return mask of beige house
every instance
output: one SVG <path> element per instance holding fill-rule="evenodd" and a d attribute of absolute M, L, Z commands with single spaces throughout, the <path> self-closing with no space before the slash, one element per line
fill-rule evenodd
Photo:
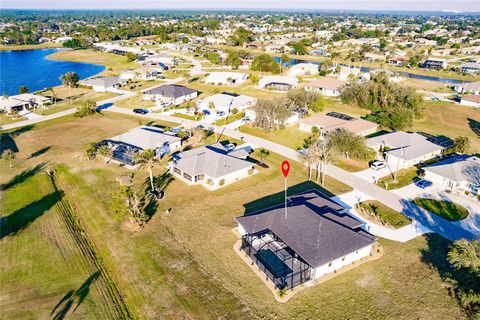
<path fill-rule="evenodd" d="M 304 131 L 311 132 L 313 127 L 317 127 L 320 131 L 323 138 L 329 133 L 340 129 L 344 129 L 361 136 L 365 136 L 376 132 L 378 128 L 378 124 L 359 118 L 354 118 L 347 115 L 335 112 L 329 112 L 329 113 L 317 115 L 312 117 L 301 119 L 299 123 L 299 129 Z"/>

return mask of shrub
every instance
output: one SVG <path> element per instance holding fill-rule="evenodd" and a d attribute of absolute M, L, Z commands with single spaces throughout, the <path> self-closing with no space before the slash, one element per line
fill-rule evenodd
<path fill-rule="evenodd" d="M 222 178 L 219 182 L 219 185 L 222 186 L 225 184 L 225 180 L 223 179 Z"/>

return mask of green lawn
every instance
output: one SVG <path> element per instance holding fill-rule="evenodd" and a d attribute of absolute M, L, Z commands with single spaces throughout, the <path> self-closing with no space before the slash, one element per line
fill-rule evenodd
<path fill-rule="evenodd" d="M 449 221 L 457 221 L 465 219 L 469 213 L 467 209 L 462 206 L 455 203 L 449 201 L 432 199 L 422 198 L 417 197 L 412 201 L 417 205 Z"/>
<path fill-rule="evenodd" d="M 115 101 L 115 105 L 119 107 L 128 109 L 143 108 L 151 108 L 155 106 L 155 102 L 150 100 L 143 100 L 141 96 L 136 96 L 125 99 L 122 99 L 116 102 Z"/>
<path fill-rule="evenodd" d="M 243 112 L 239 112 L 239 113 L 232 115 L 227 118 L 220 119 L 215 122 L 216 127 L 217 126 L 221 126 L 234 122 L 243 118 L 245 114 Z"/>
<path fill-rule="evenodd" d="M 356 172 L 368 169 L 369 166 L 367 161 L 363 161 L 351 159 L 337 158 L 332 161 L 332 164 L 344 170 L 351 172 Z"/>
<path fill-rule="evenodd" d="M 391 227 L 396 229 L 407 225 L 411 223 L 411 219 L 392 209 L 386 206 L 380 202 L 375 200 L 369 200 L 360 203 L 356 205 L 356 210 L 364 217 L 370 221 Z"/>
<path fill-rule="evenodd" d="M 303 140 L 311 134 L 309 133 L 298 129 L 298 124 L 293 125 L 284 127 L 284 128 L 271 131 L 267 132 L 259 128 L 254 127 L 250 125 L 246 125 L 239 127 L 239 131 L 249 134 L 272 141 L 291 148 L 295 149 L 303 147 Z"/>
<path fill-rule="evenodd" d="M 197 116 L 191 115 L 180 113 L 175 113 L 171 115 L 174 117 L 176 117 L 191 120 L 195 121 L 199 121 L 201 118 L 201 116 Z"/>
<path fill-rule="evenodd" d="M 13 115 L 8 115 L 4 113 L 0 113 L 0 125 L 3 125 L 18 122 L 24 120 L 28 119 L 26 118 L 17 114 Z"/>
<path fill-rule="evenodd" d="M 385 189 L 396 189 L 401 188 L 410 184 L 420 179 L 418 176 L 418 169 L 415 167 L 411 167 L 409 168 L 400 170 L 395 173 L 394 176 L 390 175 L 381 178 L 377 180 L 377 185 Z"/>

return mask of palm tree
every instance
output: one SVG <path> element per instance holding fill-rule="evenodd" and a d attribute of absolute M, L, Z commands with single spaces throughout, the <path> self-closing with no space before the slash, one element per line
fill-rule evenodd
<path fill-rule="evenodd" d="M 77 86 L 79 79 L 78 74 L 74 72 L 68 72 L 62 75 L 61 75 L 60 79 L 64 85 L 69 87 L 70 104 L 72 103 L 71 96 L 71 88 Z"/>
<path fill-rule="evenodd" d="M 102 145 L 97 149 L 97 153 L 105 158 L 105 162 L 106 164 L 111 160 L 112 154 L 112 150 L 106 145 Z"/>
<path fill-rule="evenodd" d="M 259 149 L 257 153 L 260 159 L 260 163 L 263 167 L 264 163 L 264 160 L 270 155 L 270 151 L 266 149 L 262 148 L 260 149 Z"/>
<path fill-rule="evenodd" d="M 150 179 L 150 183 L 152 191 L 155 190 L 153 180 L 153 175 L 152 171 L 153 167 L 154 166 L 157 159 L 156 156 L 155 151 L 151 149 L 147 149 L 142 152 L 136 155 L 135 159 L 136 163 L 140 164 L 142 166 L 146 167 L 149 174 Z"/>
<path fill-rule="evenodd" d="M 14 152 L 13 151 L 9 149 L 4 151 L 3 152 L 0 157 L 2 159 L 9 162 L 10 169 L 11 168 L 13 167 L 12 163 L 15 158 L 16 157 Z"/>
<path fill-rule="evenodd" d="M 19 89 L 19 93 L 22 94 L 27 93 L 29 92 L 29 88 L 26 86 L 20 86 Z"/>
<path fill-rule="evenodd" d="M 55 104 L 57 99 L 57 97 L 56 93 L 53 88 L 54 87 L 51 87 L 46 89 L 47 92 L 51 92 L 53 100 L 53 104 Z"/>

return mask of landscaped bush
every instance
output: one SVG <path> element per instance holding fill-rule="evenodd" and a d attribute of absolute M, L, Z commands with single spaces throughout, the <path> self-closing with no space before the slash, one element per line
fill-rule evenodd
<path fill-rule="evenodd" d="M 402 227 L 411 223 L 411 220 L 407 217 L 375 200 L 368 201 L 362 202 L 356 205 L 357 211 L 364 216 L 367 215 L 372 218 L 374 223 L 377 219 L 381 224 L 390 226 L 396 228 Z"/>

